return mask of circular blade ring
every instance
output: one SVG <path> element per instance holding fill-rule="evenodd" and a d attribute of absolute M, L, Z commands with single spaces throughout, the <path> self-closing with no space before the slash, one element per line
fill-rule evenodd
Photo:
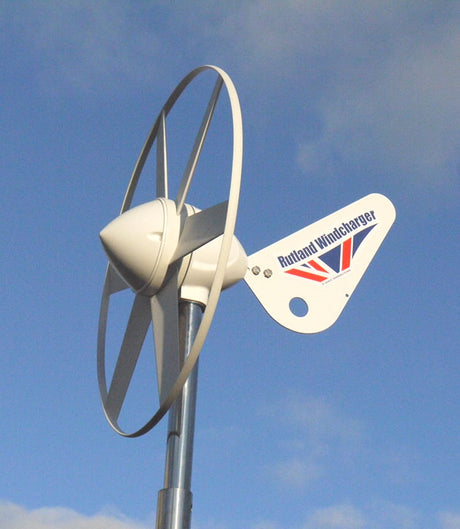
<path fill-rule="evenodd" d="M 193 344 L 176 380 L 168 394 L 150 420 L 142 428 L 130 433 L 124 432 L 118 424 L 118 417 L 113 417 L 105 406 L 108 393 L 105 370 L 105 341 L 110 295 L 122 289 L 119 284 L 114 288 L 113 271 L 108 265 L 101 302 L 98 337 L 97 356 L 98 384 L 107 420 L 115 431 L 125 437 L 138 437 L 148 432 L 160 421 L 180 394 L 185 383 L 196 363 L 210 326 L 222 288 L 226 267 L 230 252 L 235 228 L 241 180 L 243 144 L 242 119 L 238 95 L 231 79 L 226 72 L 216 66 L 206 65 L 195 69 L 183 78 L 168 98 L 152 128 L 142 149 L 134 169 L 125 195 L 120 214 L 129 209 L 141 174 L 153 143 L 164 124 L 164 120 L 186 87 L 202 72 L 211 70 L 217 73 L 218 81 L 225 85 L 230 102 L 233 128 L 233 149 L 231 174 L 228 203 L 224 229 L 214 277 L 209 293 L 209 297 Z M 183 196 L 179 198 L 182 207 L 188 191 L 187 185 Z"/>

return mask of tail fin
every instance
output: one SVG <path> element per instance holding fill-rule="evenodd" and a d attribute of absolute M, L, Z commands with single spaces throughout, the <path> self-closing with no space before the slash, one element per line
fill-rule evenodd
<path fill-rule="evenodd" d="M 389 199 L 379 194 L 371 194 L 253 254 L 248 259 L 248 270 L 244 279 L 265 309 L 274 320 L 288 329 L 302 333 L 314 333 L 323 331 L 332 325 L 338 318 L 387 234 L 396 217 L 395 208 Z"/>

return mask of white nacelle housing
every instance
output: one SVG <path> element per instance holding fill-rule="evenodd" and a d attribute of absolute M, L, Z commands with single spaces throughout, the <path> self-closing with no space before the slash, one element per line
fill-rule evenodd
<path fill-rule="evenodd" d="M 216 270 L 216 266 L 221 246 L 222 235 L 196 250 L 191 255 L 191 260 L 181 287 L 180 296 L 181 299 L 198 302 L 206 305 L 210 290 Z M 247 268 L 247 256 L 245 251 L 236 237 L 234 235 L 232 242 L 230 253 L 225 272 L 222 290 L 226 289 L 240 281 L 245 275 Z"/>
<path fill-rule="evenodd" d="M 100 233 L 102 243 L 111 263 L 128 285 L 137 293 L 152 296 L 162 288 L 169 267 L 173 262 L 173 256 L 178 244 L 182 217 L 176 214 L 176 203 L 163 197 L 128 210 L 108 224 Z M 222 240 L 222 235 L 182 258 L 179 274 L 180 298 L 206 305 L 209 293 L 214 277 Z M 247 268 L 247 255 L 239 242 L 234 236 L 226 269 L 222 289 L 227 288 L 243 278 Z M 187 205 L 187 214 L 193 214 L 201 210 Z"/>

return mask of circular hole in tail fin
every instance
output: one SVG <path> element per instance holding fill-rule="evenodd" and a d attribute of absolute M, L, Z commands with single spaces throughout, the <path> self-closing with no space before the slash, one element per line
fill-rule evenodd
<path fill-rule="evenodd" d="M 307 315 L 308 311 L 308 306 L 304 299 L 297 297 L 293 297 L 289 303 L 289 307 L 292 314 L 297 317 L 303 317 Z"/>

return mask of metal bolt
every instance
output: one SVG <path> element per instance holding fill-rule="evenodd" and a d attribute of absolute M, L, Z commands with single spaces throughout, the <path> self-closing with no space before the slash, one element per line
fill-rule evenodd
<path fill-rule="evenodd" d="M 272 275 L 272 271 L 270 269 L 266 269 L 264 272 L 264 276 L 267 278 L 270 278 Z"/>
<path fill-rule="evenodd" d="M 254 266 L 251 270 L 254 275 L 258 275 L 260 272 L 260 267 L 258 266 Z"/>

